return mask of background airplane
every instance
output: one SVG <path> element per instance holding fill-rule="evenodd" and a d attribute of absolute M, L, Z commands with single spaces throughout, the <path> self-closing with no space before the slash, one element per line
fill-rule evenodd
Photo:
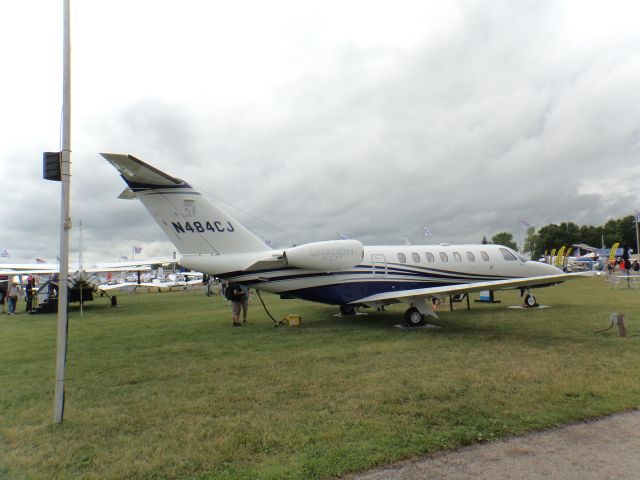
<path fill-rule="evenodd" d="M 120 284 L 106 285 L 102 275 L 118 273 L 123 275 L 130 272 L 147 272 L 152 270 L 155 265 L 164 265 L 176 263 L 176 260 L 160 259 L 148 259 L 138 261 L 98 263 L 88 267 L 83 267 L 78 264 L 73 264 L 69 266 L 68 284 L 69 302 L 83 302 L 93 300 L 93 294 L 98 291 L 107 292 L 112 289 L 119 288 Z M 33 304 L 35 309 L 39 313 L 51 313 L 57 311 L 58 275 L 60 271 L 59 264 L 47 263 L 1 263 L 0 268 L 0 276 L 5 277 L 0 282 L 16 281 L 22 284 L 26 284 L 26 277 L 30 275 L 39 278 L 37 289 L 34 294 L 36 300 Z"/>

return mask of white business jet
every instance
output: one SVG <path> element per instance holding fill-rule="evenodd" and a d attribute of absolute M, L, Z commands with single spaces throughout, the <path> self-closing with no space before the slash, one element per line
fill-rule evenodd
<path fill-rule="evenodd" d="M 168 175 L 130 155 L 102 153 L 103 157 L 117 169 L 128 186 L 119 198 L 139 199 L 182 255 L 181 265 L 196 271 L 210 274 L 228 281 L 290 297 L 339 306 L 342 314 L 354 313 L 358 306 L 382 307 L 394 303 L 406 303 L 405 324 L 412 326 L 423 325 L 425 315 L 435 316 L 431 300 L 448 295 L 457 295 L 478 291 L 509 289 L 520 289 L 527 305 L 534 306 L 536 301 L 528 288 L 554 285 L 572 277 L 554 266 L 527 260 L 511 249 L 500 245 L 364 246 L 358 240 L 350 239 L 322 241 L 284 249 L 273 249 L 183 180 Z"/>

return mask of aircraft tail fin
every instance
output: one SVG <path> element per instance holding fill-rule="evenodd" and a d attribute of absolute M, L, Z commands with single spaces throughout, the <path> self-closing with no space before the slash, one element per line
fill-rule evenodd
<path fill-rule="evenodd" d="M 130 155 L 102 153 L 103 157 L 117 169 L 129 188 L 122 193 L 121 198 L 138 198 L 144 205 L 170 240 L 183 255 L 198 254 L 220 254 L 241 253 L 272 250 L 264 242 L 207 199 L 198 191 L 182 180 L 171 176 L 153 167 Z"/>

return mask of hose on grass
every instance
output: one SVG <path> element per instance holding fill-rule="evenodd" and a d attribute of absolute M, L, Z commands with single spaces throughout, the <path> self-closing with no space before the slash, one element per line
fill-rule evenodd
<path fill-rule="evenodd" d="M 613 328 L 614 324 L 614 322 L 611 322 L 610 326 L 604 329 L 592 332 L 595 334 L 596 333 L 601 333 L 610 329 Z"/>
<path fill-rule="evenodd" d="M 267 308 L 261 296 L 260 291 L 256 289 L 256 291 L 264 309 L 267 314 L 273 322 L 274 323 L 274 327 L 276 327 L 282 323 L 282 320 L 279 321 L 274 318 L 270 313 Z"/>

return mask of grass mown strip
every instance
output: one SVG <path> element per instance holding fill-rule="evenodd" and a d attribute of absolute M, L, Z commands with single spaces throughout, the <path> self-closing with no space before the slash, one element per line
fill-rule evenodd
<path fill-rule="evenodd" d="M 609 290 L 600 277 L 535 291 L 539 301 L 554 308 L 523 311 L 504 308 L 520 302 L 517 292 L 498 293 L 503 304 L 441 309 L 439 330 L 402 331 L 392 327 L 401 320 L 402 306 L 351 318 L 334 318 L 335 308 L 268 296 L 263 297 L 276 316 L 295 312 L 303 316 L 302 328 L 273 327 L 257 300 L 251 304 L 249 325 L 232 329 L 229 307 L 223 299 L 188 293 L 121 295 L 117 310 L 100 300 L 86 306 L 83 317 L 73 308 L 70 315 L 65 421 L 62 427 L 52 426 L 56 329 L 56 315 L 0 317 L 0 478 L 98 478 L 287 479 L 328 478 L 405 458 L 638 407 L 640 403 L 640 337 L 619 338 L 615 329 L 599 334 L 591 333 L 607 326 L 611 312 L 624 312 L 631 335 L 640 328 L 640 290 Z"/>

